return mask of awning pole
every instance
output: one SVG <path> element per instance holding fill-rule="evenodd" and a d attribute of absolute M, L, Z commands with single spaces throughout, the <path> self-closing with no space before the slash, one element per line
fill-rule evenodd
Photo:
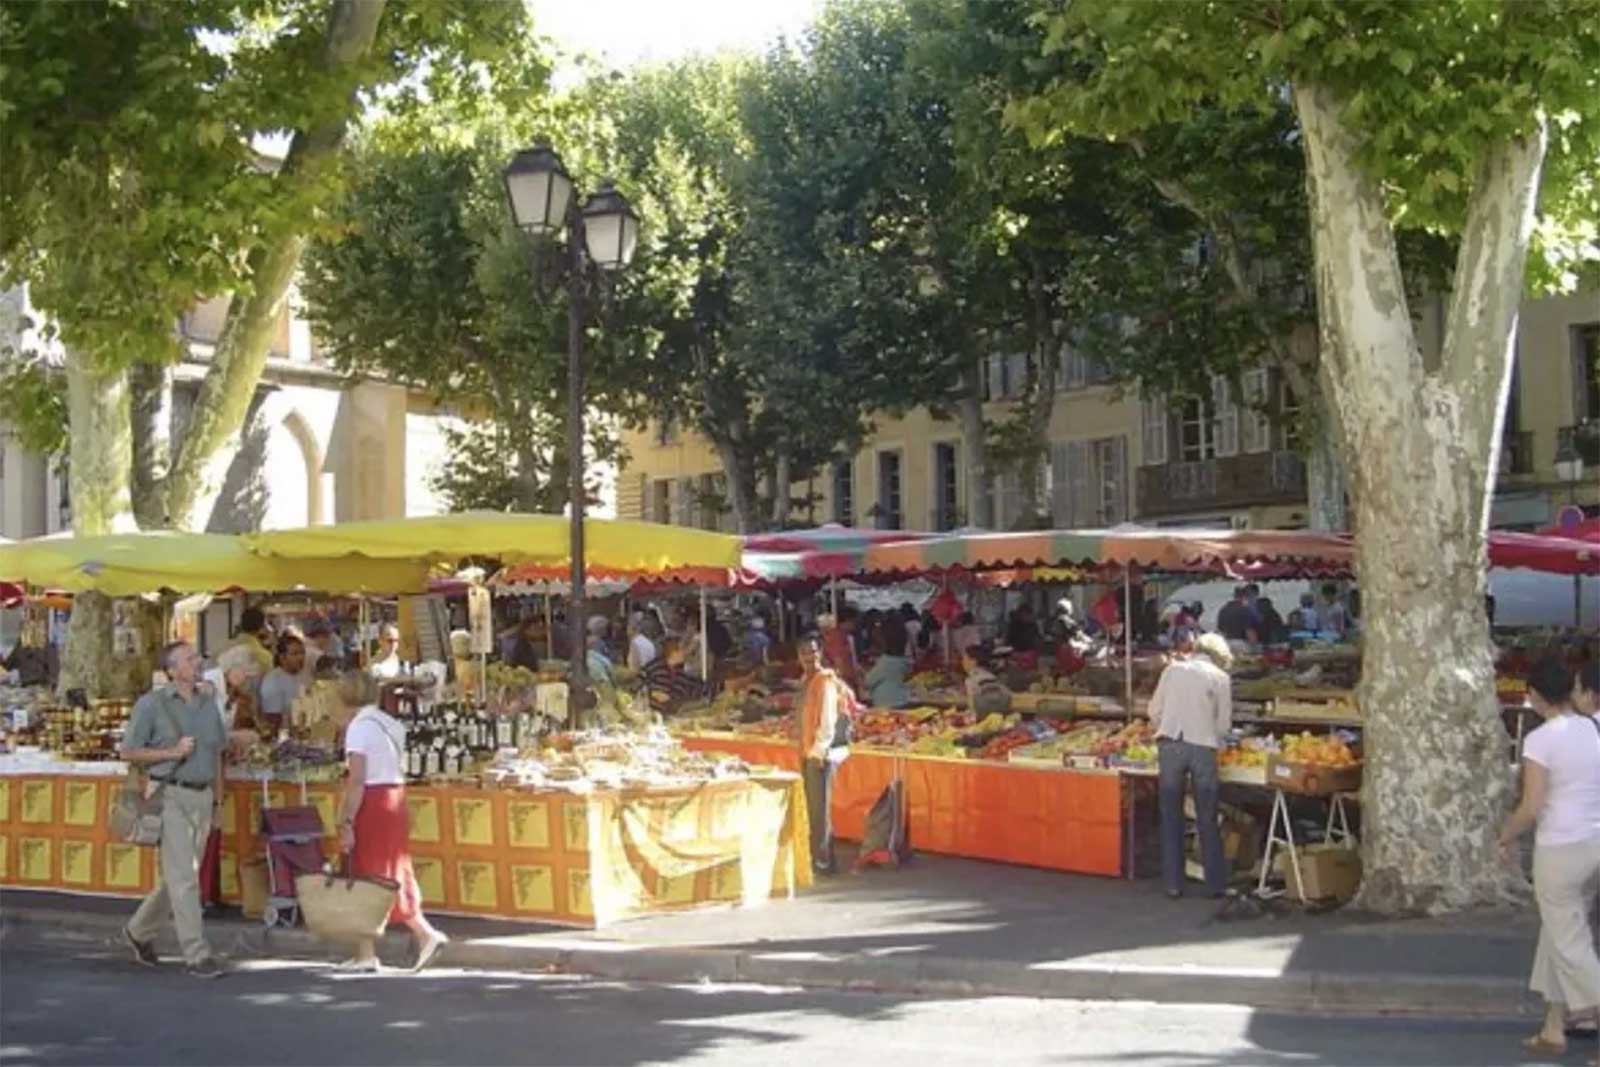
<path fill-rule="evenodd" d="M 554 643 L 553 639 L 554 631 L 552 597 L 547 584 L 543 599 L 545 610 L 547 629 L 547 659 L 554 659 Z"/>
<path fill-rule="evenodd" d="M 1125 601 L 1123 625 L 1124 629 L 1125 675 L 1125 695 L 1127 714 L 1131 717 L 1134 712 L 1133 677 L 1132 599 L 1131 582 L 1131 567 L 1124 567 L 1124 585 Z"/>
<path fill-rule="evenodd" d="M 708 601 L 706 588 L 703 584 L 699 589 L 700 605 L 700 644 L 702 675 L 702 680 L 709 684 L 710 680 L 709 665 L 709 654 L 707 633 L 708 629 Z"/>
<path fill-rule="evenodd" d="M 777 589 L 776 600 L 778 619 L 778 634 L 780 643 L 787 641 L 786 626 L 786 615 L 784 594 L 781 587 Z"/>
<path fill-rule="evenodd" d="M 832 615 L 833 614 L 836 622 L 838 621 L 839 605 L 839 598 L 837 582 L 837 577 L 836 575 L 830 579 Z"/>

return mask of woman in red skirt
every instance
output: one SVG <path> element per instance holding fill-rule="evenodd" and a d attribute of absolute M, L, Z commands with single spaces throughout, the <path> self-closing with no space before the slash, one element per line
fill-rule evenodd
<path fill-rule="evenodd" d="M 341 850 L 349 856 L 351 874 L 384 878 L 397 882 L 400 890 L 388 920 L 406 924 L 417 942 L 417 957 L 412 971 L 423 969 L 448 939 L 422 916 L 420 892 L 409 852 L 409 818 L 404 789 L 405 730 L 402 724 L 378 707 L 378 682 L 366 672 L 348 672 L 339 681 L 339 698 L 349 719 L 344 733 L 348 776 L 340 807 L 339 824 Z M 343 964 L 343 969 L 375 973 L 379 967 L 374 941 L 359 944 L 355 957 Z"/>

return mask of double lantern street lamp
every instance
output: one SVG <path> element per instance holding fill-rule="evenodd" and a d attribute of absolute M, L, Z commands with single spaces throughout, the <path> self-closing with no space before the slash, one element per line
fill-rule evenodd
<path fill-rule="evenodd" d="M 575 708 L 587 689 L 584 536 L 585 496 L 583 354 L 584 298 L 592 264 L 603 277 L 626 266 L 635 254 L 640 219 L 608 179 L 579 208 L 574 184 L 557 153 L 546 144 L 519 151 L 502 174 L 514 223 L 532 239 L 537 250 L 557 239 L 564 228 L 569 231 L 566 243 L 565 278 L 568 289 L 568 428 L 571 595 L 569 601 L 571 691 Z M 544 271 L 535 266 L 535 286 L 542 287 Z"/>

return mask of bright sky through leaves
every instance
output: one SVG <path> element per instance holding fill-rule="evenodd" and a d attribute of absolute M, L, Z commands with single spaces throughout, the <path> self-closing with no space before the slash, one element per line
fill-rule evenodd
<path fill-rule="evenodd" d="M 619 67 L 669 60 L 693 53 L 708 53 L 727 48 L 761 51 L 780 34 L 796 35 L 817 15 L 821 0 L 528 0 L 537 31 L 555 39 L 564 49 L 591 53 Z"/>

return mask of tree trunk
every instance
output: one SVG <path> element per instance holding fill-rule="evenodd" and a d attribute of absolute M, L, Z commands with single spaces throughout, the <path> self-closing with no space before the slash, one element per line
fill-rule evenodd
<path fill-rule="evenodd" d="M 247 297 L 234 302 L 194 405 L 193 413 L 167 481 L 167 513 L 174 525 L 185 530 L 198 527 L 198 505 L 212 492 L 221 464 L 215 461 L 236 442 L 263 371 L 279 318 L 283 313 L 306 240 L 303 230 L 296 230 L 255 251 L 251 257 L 252 286 Z M 356 100 L 352 91 L 349 106 L 335 119 L 306 130 L 296 130 L 278 180 L 291 188 L 310 191 L 337 159 Z M 335 0 L 324 49 L 323 68 L 335 74 L 355 66 L 370 50 L 387 0 Z"/>
<path fill-rule="evenodd" d="M 791 507 L 792 469 L 792 461 L 787 451 L 780 448 L 776 454 L 772 485 L 773 489 L 772 500 L 771 529 L 782 529 L 787 526 Z"/>
<path fill-rule="evenodd" d="M 1349 529 L 1349 516 L 1345 498 L 1346 488 L 1345 468 L 1333 437 L 1335 431 L 1332 426 L 1322 425 L 1311 438 L 1305 455 L 1308 504 L 1307 525 L 1314 530 L 1343 532 Z"/>
<path fill-rule="evenodd" d="M 730 503 L 738 533 L 743 534 L 758 532 L 762 527 L 759 516 L 754 459 L 747 449 L 739 447 L 738 443 L 722 435 L 711 438 L 727 476 Z"/>
<path fill-rule="evenodd" d="M 159 529 L 170 527 L 163 488 L 170 457 L 170 436 L 167 422 L 170 398 L 170 377 L 168 367 L 158 364 L 140 362 L 129 368 L 132 461 L 131 480 L 132 507 L 141 529 Z"/>
<path fill-rule="evenodd" d="M 544 510 L 544 497 L 539 476 L 540 458 L 531 441 L 524 440 L 516 449 L 516 477 L 517 511 L 529 514 L 537 514 Z"/>
<path fill-rule="evenodd" d="M 995 515 L 993 496 L 986 491 L 989 479 L 987 448 L 987 428 L 985 423 L 978 363 L 972 361 L 963 373 L 963 390 L 957 406 L 964 455 L 966 464 L 967 524 L 984 529 L 993 529 Z"/>
<path fill-rule="evenodd" d="M 129 475 L 132 465 L 130 401 L 127 373 L 120 371 L 102 371 L 85 358 L 69 352 L 66 362 L 70 429 L 69 476 L 73 531 L 76 536 L 94 536 L 131 531 L 135 525 L 131 509 Z M 110 694 L 116 670 L 112 642 L 111 599 L 94 591 L 75 595 L 59 677 L 60 691 L 82 687 L 91 698 Z"/>
<path fill-rule="evenodd" d="M 1508 737 L 1501 725 L 1483 599 L 1486 588 L 1486 532 L 1494 458 L 1509 382 L 1511 344 L 1545 143 L 1542 127 L 1533 137 L 1491 148 L 1471 193 L 1440 372 L 1426 372 L 1411 321 L 1383 193 L 1357 164 L 1357 143 L 1333 94 L 1318 85 L 1299 85 L 1293 94 L 1303 130 L 1328 398 L 1346 436 L 1358 525 L 1357 565 L 1362 581 L 1364 660 L 1359 695 L 1365 719 L 1366 763 L 1362 796 L 1364 877 L 1357 905 L 1384 913 L 1438 913 L 1507 902 L 1526 887 L 1498 855 L 1496 834 L 1513 794 Z"/>
<path fill-rule="evenodd" d="M 1049 425 L 1054 411 L 1059 361 L 1054 330 L 1042 308 L 1038 321 L 1030 390 L 1019 417 L 1023 419 L 1029 448 L 1018 464 L 1020 514 L 1016 523 L 1020 529 L 1049 529 L 1051 524 L 1051 515 L 1040 494 L 1046 460 L 1049 452 Z"/>

